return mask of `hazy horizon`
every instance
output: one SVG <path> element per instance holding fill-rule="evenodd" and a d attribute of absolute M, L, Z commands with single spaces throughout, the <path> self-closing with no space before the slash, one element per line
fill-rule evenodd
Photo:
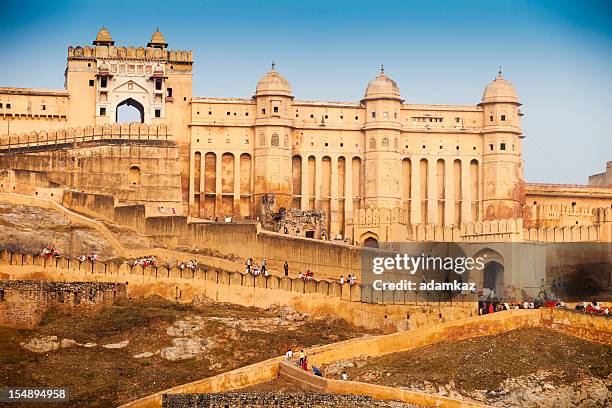
<path fill-rule="evenodd" d="M 313 100 L 359 101 L 369 80 L 375 77 L 382 62 L 387 74 L 397 82 L 406 103 L 474 105 L 480 101 L 485 85 L 495 77 L 499 65 L 503 66 L 504 75 L 516 88 L 523 107 L 523 154 L 526 182 L 586 183 L 588 176 L 605 170 L 606 161 L 612 160 L 612 136 L 605 125 L 612 116 L 612 2 L 604 1 L 463 1 L 400 2 L 396 1 L 230 1 L 120 2 L 114 1 L 62 2 L 3 1 L 0 31 L 3 62 L 0 66 L 0 86 L 63 88 L 67 46 L 90 45 L 102 24 L 107 27 L 117 45 L 145 46 L 158 25 L 172 49 L 190 49 L 194 52 L 193 96 L 251 98 L 259 79 L 275 60 L 278 69 L 291 83 L 296 99 Z"/>

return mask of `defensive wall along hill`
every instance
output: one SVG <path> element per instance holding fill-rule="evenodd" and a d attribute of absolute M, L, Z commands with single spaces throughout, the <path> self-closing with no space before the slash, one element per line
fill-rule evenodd
<path fill-rule="evenodd" d="M 388 335 L 359 338 L 306 350 L 310 365 L 319 366 L 339 361 L 364 356 L 373 357 L 396 352 L 406 351 L 444 341 L 456 341 L 477 337 L 493 335 L 525 327 L 540 327 L 565 333 L 585 340 L 612 345 L 612 324 L 608 318 L 557 309 L 534 309 L 530 310 L 513 310 L 482 316 L 478 316 Z M 335 381 L 314 376 L 286 366 L 282 356 L 258 363 L 212 377 L 175 387 L 123 405 L 122 408 L 144 408 L 161 407 L 162 397 L 165 394 L 225 392 L 238 389 L 280 377 L 307 390 L 340 393 L 368 395 L 376 399 L 398 400 L 422 406 L 457 407 L 473 407 L 482 405 L 434 395 L 352 381 Z"/>
<path fill-rule="evenodd" d="M 130 266 L 126 263 L 100 262 L 90 263 L 61 257 L 53 258 L 5 251 L 0 251 L 0 278 L 5 279 L 39 279 L 57 281 L 96 281 L 126 283 L 128 296 L 138 297 L 156 294 L 171 300 L 190 302 L 198 295 L 203 294 L 216 301 L 263 308 L 273 305 L 289 305 L 300 311 L 320 315 L 330 315 L 340 317 L 354 324 L 374 328 L 384 327 L 391 331 L 404 330 L 440 322 L 459 319 L 477 314 L 475 302 L 444 302 L 432 295 L 430 300 L 417 300 L 407 296 L 399 296 L 387 304 L 362 302 L 362 285 L 341 285 L 337 282 L 261 275 L 255 277 L 248 274 L 209 268 L 201 268 L 195 271 L 165 266 L 143 268 L 139 265 Z"/>
<path fill-rule="evenodd" d="M 92 194 L 74 190 L 66 190 L 27 186 L 23 184 L 0 180 L 0 192 L 19 192 L 25 195 L 53 201 L 81 214 L 115 223 L 133 230 L 149 240 L 152 247 L 179 250 L 186 248 L 211 251 L 223 255 L 231 255 L 242 260 L 231 270 L 243 270 L 243 260 L 253 257 L 258 264 L 265 257 L 270 268 L 282 272 L 284 260 L 289 263 L 291 273 L 314 271 L 316 277 L 324 279 L 337 279 L 342 275 L 360 276 L 362 249 L 354 245 L 290 236 L 263 230 L 257 221 L 231 222 L 209 222 L 177 215 L 153 215 L 147 205 L 122 203 L 115 197 L 103 194 Z M 609 242 L 612 235 L 612 207 L 594 210 L 599 225 L 522 229 L 521 220 L 497 220 L 471 223 L 454 228 L 429 225 L 410 226 L 415 234 L 414 240 L 407 242 L 449 242 L 484 245 L 503 242 L 545 243 L 592 242 Z M 370 215 L 380 217 L 379 211 L 368 210 Z M 2 196 L 9 200 L 10 194 Z"/>

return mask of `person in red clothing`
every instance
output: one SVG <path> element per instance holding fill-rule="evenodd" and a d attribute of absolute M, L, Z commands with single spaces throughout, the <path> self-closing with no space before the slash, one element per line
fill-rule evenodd
<path fill-rule="evenodd" d="M 489 306 L 488 310 L 488 314 L 490 314 L 494 313 L 494 310 L 493 303 L 490 303 Z"/>
<path fill-rule="evenodd" d="M 302 364 L 301 366 L 303 370 L 308 371 L 308 368 L 307 357 L 304 357 L 303 361 L 302 359 Z"/>

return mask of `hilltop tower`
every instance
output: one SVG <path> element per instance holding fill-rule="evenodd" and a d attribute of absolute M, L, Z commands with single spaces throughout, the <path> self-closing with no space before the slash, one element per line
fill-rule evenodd
<path fill-rule="evenodd" d="M 256 213 L 260 213 L 263 204 L 267 204 L 271 196 L 275 196 L 275 206 L 267 207 L 271 210 L 277 212 L 281 208 L 290 208 L 292 199 L 292 187 L 291 170 L 292 166 L 291 145 L 291 131 L 293 124 L 290 118 L 290 113 L 293 99 L 292 90 L 288 80 L 276 71 L 274 62 L 272 63 L 271 70 L 262 77 L 258 83 L 254 97 L 256 104 L 256 116 L 254 128 L 255 138 L 255 165 L 254 196 Z"/>
<path fill-rule="evenodd" d="M 523 182 L 523 172 L 521 146 L 522 135 L 520 121 L 522 114 L 519 109 L 521 105 L 517 97 L 514 87 L 502 76 L 501 67 L 498 76 L 490 83 L 486 87 L 483 94 L 482 101 L 479 105 L 483 107 L 484 125 L 482 129 L 483 139 L 483 185 L 482 212 L 477 219 L 483 220 L 517 218 L 521 217 L 521 193 Z"/>
<path fill-rule="evenodd" d="M 401 186 L 400 182 L 401 164 L 399 149 L 399 142 L 401 126 L 400 121 L 400 110 L 402 102 L 398 85 L 384 73 L 384 67 L 381 66 L 380 74 L 368 84 L 364 97 L 361 101 L 365 108 L 366 121 L 364 126 L 365 140 L 365 207 L 390 208 L 401 207 Z"/>

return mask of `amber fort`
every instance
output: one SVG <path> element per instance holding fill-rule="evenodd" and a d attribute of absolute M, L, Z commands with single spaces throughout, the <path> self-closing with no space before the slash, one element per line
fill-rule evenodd
<path fill-rule="evenodd" d="M 212 406 L 387 406 L 385 400 L 401 401 L 397 407 L 430 406 L 455 407 L 513 406 L 503 395 L 483 391 L 411 389 L 393 381 L 402 376 L 375 359 L 391 353 L 409 353 L 422 347 L 437 347 L 435 355 L 445 354 L 440 342 L 479 342 L 478 338 L 524 334 L 523 340 L 554 332 L 547 341 L 582 342 L 608 348 L 583 351 L 602 360 L 608 359 L 612 329 L 609 318 L 571 311 L 583 303 L 566 297 L 568 308 L 519 308 L 545 295 L 561 295 L 558 282 L 587 277 L 609 305 L 612 280 L 612 160 L 581 184 L 527 183 L 524 175 L 522 118 L 530 109 L 522 104 L 520 83 L 512 84 L 510 70 L 495 69 L 483 80 L 482 97 L 471 105 L 420 104 L 393 79 L 393 72 L 381 64 L 372 65 L 372 78 L 363 78 L 363 98 L 353 101 L 302 100 L 295 94 L 279 60 L 262 69 L 260 80 L 236 99 L 192 95 L 192 83 L 212 78 L 194 78 L 192 68 L 200 59 L 189 50 L 174 49 L 159 28 L 135 47 L 118 43 L 119 33 L 102 26 L 90 43 L 68 45 L 63 89 L 0 87 L 0 326 L 25 328 L 44 337 L 25 340 L 25 331 L 2 332 L 0 349 L 13 341 L 29 351 L 68 355 L 78 349 L 102 367 L 87 373 L 102 384 L 113 369 L 128 375 L 98 389 L 82 384 L 79 363 L 59 373 L 55 363 L 47 367 L 48 378 L 74 379 L 74 406 L 84 406 L 96 396 L 99 406 L 149 407 Z M 476 287 L 478 293 L 442 297 L 439 293 L 377 292 L 363 280 L 363 256 L 392 243 L 415 245 L 414 253 L 452 251 L 485 261 L 462 281 Z M 290 347 L 306 349 L 311 363 L 323 369 L 325 376 L 316 376 L 280 356 Z M 517 307 L 482 317 L 482 289 L 490 289 L 501 308 L 505 301 Z M 608 369 L 607 379 L 592 380 L 589 386 L 610 390 L 610 369 L 595 364 L 592 371 Z M 70 331 L 60 325 L 69 310 L 98 318 L 70 317 Z M 249 257 L 268 268 L 265 274 L 251 275 Z M 579 395 L 596 396 L 600 407 L 612 400 L 591 389 Z M 120 113 L 129 108 L 139 120 L 123 122 Z M 364 373 L 361 360 L 384 367 Z M 11 361 L 32 361 L 32 357 L 6 359 L 5 370 L 12 370 Z M 283 391 L 297 387 L 304 393 L 287 397 Z M 336 379 L 345 368 L 352 381 Z M 8 372 L 3 377 L 16 379 L 18 371 Z"/>

